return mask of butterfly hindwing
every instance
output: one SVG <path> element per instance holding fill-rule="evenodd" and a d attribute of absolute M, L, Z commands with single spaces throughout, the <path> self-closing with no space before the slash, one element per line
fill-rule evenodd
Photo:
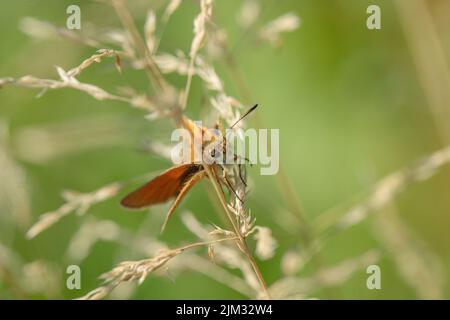
<path fill-rule="evenodd" d="M 172 167 L 143 186 L 127 195 L 121 202 L 124 207 L 137 209 L 159 203 L 165 202 L 169 199 L 178 195 L 182 189 L 185 182 L 194 174 L 202 169 L 201 165 L 187 164 Z"/>

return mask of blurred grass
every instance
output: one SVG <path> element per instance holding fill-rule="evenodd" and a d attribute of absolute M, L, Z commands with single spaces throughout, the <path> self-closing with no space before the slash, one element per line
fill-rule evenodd
<path fill-rule="evenodd" d="M 377 179 L 438 149 L 441 145 L 406 44 L 396 10 L 391 1 L 317 1 L 264 1 L 263 20 L 267 21 L 287 11 L 293 11 L 302 18 L 302 26 L 298 31 L 285 35 L 282 48 L 258 47 L 236 27 L 235 16 L 240 1 L 217 1 L 216 19 L 227 31 L 240 67 L 253 96 L 261 106 L 258 111 L 268 128 L 280 128 L 280 158 L 305 208 L 309 220 L 371 186 Z M 168 138 L 166 122 L 145 122 L 141 113 L 119 103 L 95 101 L 84 94 L 70 90 L 51 91 L 36 100 L 38 91 L 9 87 L 0 90 L 0 117 L 9 124 L 12 137 L 21 128 L 112 114 L 122 117 L 130 130 L 123 133 L 127 143 L 104 147 L 57 159 L 44 165 L 20 162 L 27 176 L 32 199 L 32 222 L 43 212 L 59 207 L 62 201 L 58 194 L 64 189 L 90 191 L 110 182 L 165 169 L 169 163 L 150 155 L 137 152 L 136 148 L 144 138 Z M 69 4 L 79 4 L 82 9 L 82 19 L 104 27 L 118 24 L 112 9 L 97 3 L 60 0 L 35 1 L 19 0 L 2 3 L 0 14 L 2 41 L 0 48 L 0 76 L 17 76 L 31 74 L 42 77 L 55 77 L 54 64 L 69 69 L 91 54 L 92 50 L 60 40 L 35 42 L 17 30 L 20 18 L 31 16 L 63 26 L 66 18 L 65 9 Z M 412 186 L 394 202 L 401 217 L 441 258 L 447 271 L 446 298 L 449 294 L 450 232 L 449 168 L 424 183 Z M 249 170 L 253 183 L 249 205 L 259 224 L 271 226 L 280 244 L 274 259 L 259 264 L 269 283 L 280 277 L 279 265 L 282 253 L 296 245 L 290 236 L 276 225 L 283 206 L 273 177 L 259 175 L 256 167 Z M 190 272 L 172 280 L 153 277 L 140 286 L 134 297 L 139 299 L 188 298 L 242 298 L 238 293 L 203 276 Z M 27 262 L 42 258 L 60 264 L 68 242 L 81 221 L 71 215 L 32 241 L 24 240 L 25 228 L 10 226 L 16 231 L 11 238 L 0 233 L 0 241 L 8 245 Z M 388 254 L 381 261 L 383 291 L 370 291 L 365 288 L 366 275 L 363 269 L 337 290 L 339 298 L 415 298 L 415 293 L 403 281 Z M 331 265 L 378 246 L 369 220 L 334 237 L 322 251 L 324 265 Z M 186 1 L 176 13 L 165 31 L 160 51 L 189 50 L 192 21 L 198 9 L 194 1 Z M 114 88 L 124 82 L 139 90 L 146 90 L 146 77 L 127 69 L 119 76 L 110 61 L 92 67 L 82 77 L 83 81 L 101 84 L 103 88 Z M 99 285 L 96 277 L 117 262 L 115 244 L 98 243 L 83 265 L 82 291 Z M 135 230 L 146 218 L 147 213 L 129 213 L 119 207 L 117 199 L 92 207 L 89 214 L 114 221 Z M 204 184 L 195 188 L 183 205 L 205 222 L 219 222 L 212 205 L 205 198 Z M 191 238 L 176 215 L 162 239 L 169 243 L 176 244 Z M 366 9 L 369 4 L 379 4 L 382 9 L 382 31 L 370 31 L 365 28 Z M 188 114 L 193 118 L 199 117 L 202 95 L 195 79 Z M 219 68 L 227 91 L 237 96 L 236 86 L 225 69 Z M 60 298 L 73 298 L 80 294 L 65 289 L 62 281 Z M 139 26 L 143 25 L 145 11 L 136 10 Z M 9 296 L 0 284 L 0 298 Z M 174 83 L 180 87 L 184 80 L 177 78 Z M 0 208 L 0 214 L 10 215 L 5 208 Z M 158 232 L 156 226 L 148 232 Z M 145 8 L 140 1 L 136 7 Z"/>

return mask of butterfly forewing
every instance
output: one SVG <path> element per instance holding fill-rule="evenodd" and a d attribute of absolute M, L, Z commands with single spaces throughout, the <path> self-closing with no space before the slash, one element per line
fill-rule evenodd
<path fill-rule="evenodd" d="M 184 164 L 182 165 L 176 166 L 169 169 L 146 184 L 126 196 L 121 202 L 123 206 L 136 209 L 159 203 L 165 202 L 169 199 L 178 195 L 186 181 L 194 174 L 202 170 L 202 166 L 191 164 Z"/>

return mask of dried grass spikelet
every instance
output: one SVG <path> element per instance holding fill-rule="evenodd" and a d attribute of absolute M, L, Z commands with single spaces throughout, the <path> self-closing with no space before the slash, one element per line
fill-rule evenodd
<path fill-rule="evenodd" d="M 226 49 L 227 45 L 228 37 L 226 31 L 215 26 L 210 31 L 209 41 L 206 42 L 205 49 L 206 55 L 210 60 L 224 61 L 228 53 Z"/>
<path fill-rule="evenodd" d="M 99 41 L 93 38 L 68 29 L 64 27 L 58 27 L 46 21 L 42 21 L 38 19 L 31 17 L 25 17 L 20 20 L 19 25 L 20 30 L 25 34 L 30 37 L 34 39 L 40 40 L 51 39 L 59 37 L 78 43 L 80 43 L 90 47 L 97 48 L 102 47 Z"/>
<path fill-rule="evenodd" d="M 72 261 L 76 263 L 81 263 L 84 259 L 88 257 L 91 252 L 92 247 L 99 241 L 104 241 L 115 242 L 126 249 L 128 253 L 130 247 L 135 252 L 148 256 L 153 256 L 162 250 L 167 248 L 167 244 L 159 241 L 152 237 L 142 233 L 142 231 L 130 230 L 115 223 L 109 220 L 102 220 L 98 219 L 93 216 L 90 216 L 83 220 L 81 226 L 73 236 L 66 251 L 66 256 Z M 172 263 L 171 268 L 173 269 L 177 265 Z"/>
<path fill-rule="evenodd" d="M 26 287 L 28 292 L 35 293 L 44 293 L 48 297 L 54 297 L 60 295 L 60 286 L 62 275 L 60 268 L 56 265 L 48 261 L 42 260 L 36 260 L 27 264 L 22 267 L 22 271 L 23 283 L 26 283 Z"/>
<path fill-rule="evenodd" d="M 291 276 L 295 274 L 301 269 L 304 264 L 304 260 L 297 250 L 292 250 L 292 249 L 284 253 L 284 254 L 281 261 L 281 270 L 285 276 Z"/>
<path fill-rule="evenodd" d="M 51 38 L 57 36 L 58 32 L 56 28 L 50 23 L 45 21 L 41 21 L 37 19 L 30 17 L 25 17 L 20 21 L 19 26 L 20 30 L 27 35 L 33 38 L 42 39 L 46 39 Z"/>
<path fill-rule="evenodd" d="M 120 263 L 110 271 L 102 275 L 100 278 L 104 280 L 104 284 L 100 287 L 90 292 L 86 295 L 78 299 L 81 300 L 89 300 L 102 299 L 119 285 L 124 282 L 136 281 L 140 284 L 144 281 L 149 274 L 159 269 L 166 264 L 172 259 L 187 250 L 190 249 L 202 246 L 209 246 L 215 243 L 226 241 L 235 240 L 235 238 L 222 238 L 216 240 L 204 242 L 199 242 L 190 244 L 174 249 L 163 249 L 153 258 L 135 261 L 125 261 Z"/>
<path fill-rule="evenodd" d="M 16 271 L 20 270 L 21 267 L 23 262 L 20 256 L 15 252 L 5 243 L 0 242 L 0 269 L 6 269 L 10 270 L 15 273 Z"/>
<path fill-rule="evenodd" d="M 10 228 L 11 225 L 17 224 L 22 227 L 28 224 L 31 218 L 30 197 L 26 174 L 18 162 L 14 159 L 12 151 L 9 145 L 9 126 L 0 117 L 0 182 L 0 211 L 5 211 L 0 214 L 0 228 L 5 240 L 8 233 L 12 233 L 14 228 Z"/>
<path fill-rule="evenodd" d="M 251 266 L 248 260 L 244 258 L 242 250 L 237 250 L 236 246 L 231 246 L 224 243 L 215 243 L 211 245 L 214 249 L 214 263 L 218 265 L 223 265 L 233 269 L 239 270 L 248 286 L 252 289 L 256 296 L 265 296 L 261 291 L 261 287 L 259 282 L 253 271 Z M 214 225 L 212 229 L 204 226 L 196 219 L 194 215 L 189 212 L 182 213 L 182 220 L 185 225 L 191 232 L 204 241 L 206 241 L 212 237 L 223 236 L 228 238 L 231 237 L 237 237 L 233 231 L 226 230 Z"/>
<path fill-rule="evenodd" d="M 183 0 L 171 0 L 167 6 L 162 17 L 163 21 L 167 21 L 172 15 L 179 7 L 182 1 Z"/>
<path fill-rule="evenodd" d="M 142 150 L 147 151 L 159 156 L 165 159 L 170 160 L 172 159 L 171 154 L 172 154 L 173 146 L 156 141 L 146 141 L 143 143 Z"/>
<path fill-rule="evenodd" d="M 365 219 L 371 212 L 382 208 L 392 200 L 410 184 L 417 181 L 423 181 L 436 174 L 439 168 L 446 164 L 450 163 L 450 145 L 444 148 L 435 152 L 421 160 L 414 166 L 409 168 L 405 168 L 388 175 L 375 184 L 372 190 L 367 197 L 348 210 L 337 222 L 333 219 L 323 220 L 322 225 L 320 229 L 331 228 L 342 230 L 354 225 Z"/>
<path fill-rule="evenodd" d="M 156 63 L 163 73 L 176 73 L 180 75 L 188 75 L 190 70 L 193 75 L 197 75 L 202 81 L 206 89 L 217 92 L 216 97 L 211 97 L 210 100 L 212 106 L 219 112 L 219 116 L 230 124 L 234 123 L 240 116 L 239 110 L 236 108 L 241 108 L 242 104 L 235 98 L 226 95 L 223 83 L 213 66 L 206 61 L 205 58 L 199 55 L 195 59 L 195 63 L 191 71 L 189 64 L 189 61 L 181 51 L 177 51 L 175 55 L 164 53 L 155 56 L 154 58 Z"/>
<path fill-rule="evenodd" d="M 224 87 L 222 81 L 218 75 L 217 74 L 215 70 L 211 65 L 207 64 L 205 60 L 201 57 L 197 57 L 196 60 L 196 74 L 202 79 L 206 86 L 208 90 L 222 92 L 224 91 Z"/>
<path fill-rule="evenodd" d="M 122 134 L 130 129 L 130 125 L 124 121 L 122 116 L 112 115 L 99 115 L 54 122 L 37 126 L 29 126 L 18 129 L 15 133 L 13 139 L 14 150 L 20 159 L 25 161 L 42 165 L 46 165 L 52 160 L 70 155 L 75 153 L 107 146 L 116 145 L 127 142 L 127 135 Z"/>
<path fill-rule="evenodd" d="M 89 254 L 94 244 L 99 240 L 108 241 L 113 241 L 118 240 L 122 233 L 120 227 L 114 222 L 106 220 L 97 220 L 93 218 L 90 218 L 82 224 L 70 242 L 67 252 L 68 257 L 73 261 L 79 262 L 85 259 Z"/>
<path fill-rule="evenodd" d="M 147 97 L 142 95 L 138 96 L 128 97 L 112 94 L 101 88 L 95 85 L 81 82 L 76 78 L 84 70 L 94 62 L 100 62 L 103 57 L 115 56 L 115 64 L 118 70 L 121 71 L 121 63 L 118 55 L 114 50 L 102 49 L 97 51 L 98 52 L 85 60 L 78 66 L 66 72 L 63 68 L 57 66 L 56 69 L 59 76 L 60 80 L 46 79 L 39 78 L 29 75 L 18 78 L 0 78 L 0 87 L 9 84 L 32 88 L 38 88 L 42 89 L 41 93 L 37 96 L 42 96 L 46 91 L 51 89 L 72 88 L 84 92 L 98 100 L 111 100 L 129 103 L 131 105 L 135 107 L 145 109 L 150 111 L 154 111 L 156 107 L 154 103 Z"/>
<path fill-rule="evenodd" d="M 162 36 L 170 18 L 175 11 L 177 10 L 181 3 L 181 0 L 171 0 L 166 7 L 162 16 L 160 26 L 160 31 L 158 37 L 156 34 L 156 16 L 152 17 L 153 16 L 148 16 L 147 21 L 144 28 L 144 31 L 146 35 L 146 40 L 147 46 L 149 50 L 149 53 L 154 55 L 158 51 L 159 45 L 161 41 Z"/>
<path fill-rule="evenodd" d="M 156 22 L 156 15 L 154 11 L 153 10 L 149 10 L 147 14 L 147 16 L 144 27 L 145 39 L 147 47 L 150 53 L 152 53 L 155 47 L 156 39 L 155 40 Z"/>
<path fill-rule="evenodd" d="M 379 260 L 380 254 L 377 250 L 370 250 L 360 256 L 349 259 L 334 266 L 325 268 L 320 270 L 315 274 L 309 277 L 305 278 L 290 276 L 278 280 L 270 286 L 269 290 L 273 298 L 278 299 L 289 299 L 298 295 L 305 297 L 309 296 L 319 289 L 340 285 L 346 281 L 356 272 L 367 267 L 367 266 L 375 263 Z"/>
<path fill-rule="evenodd" d="M 221 235 L 227 236 L 229 237 L 234 236 L 234 232 L 233 232 L 229 230 L 224 229 L 216 225 L 213 225 L 214 229 L 208 233 L 212 236 Z"/>
<path fill-rule="evenodd" d="M 232 184 L 228 186 L 230 194 L 230 204 L 227 205 L 229 211 L 233 214 L 236 221 L 237 226 L 241 235 L 244 239 L 257 230 L 255 227 L 256 219 L 252 216 L 250 210 L 245 209 L 245 203 L 247 192 L 247 176 L 245 166 L 240 168 L 239 165 L 235 164 L 231 168 L 227 169 L 228 181 Z"/>
<path fill-rule="evenodd" d="M 98 49 L 97 53 L 86 59 L 78 66 L 72 69 L 67 72 L 67 75 L 69 78 L 76 77 L 79 75 L 92 64 L 95 62 L 96 63 L 100 63 L 103 58 L 112 57 L 116 58 L 115 59 L 115 65 L 118 71 L 121 72 L 121 64 L 119 55 L 115 50 L 107 49 Z"/>
<path fill-rule="evenodd" d="M 256 255 L 262 260 L 268 260 L 274 256 L 275 250 L 278 246 L 277 241 L 273 238 L 271 229 L 267 227 L 255 226 L 256 231 L 254 237 L 256 241 Z"/>
<path fill-rule="evenodd" d="M 122 47 L 121 56 L 127 58 L 133 67 L 145 68 L 151 84 L 157 89 L 155 96 L 150 99 L 145 95 L 134 93 L 126 95 L 113 94 L 95 85 L 81 82 L 77 78 L 87 67 L 107 56 L 116 57 L 116 66 L 120 68 L 120 57 L 112 50 L 99 51 L 76 67 L 67 71 L 61 67 L 57 67 L 59 79 L 41 79 L 31 76 L 26 76 L 18 79 L 10 78 L 0 79 L 0 85 L 12 84 L 43 89 L 42 93 L 49 89 L 72 88 L 86 93 L 99 100 L 111 100 L 125 102 L 133 106 L 147 109 L 150 113 L 146 118 L 151 119 L 174 116 L 172 111 L 176 108 L 182 109 L 186 107 L 191 79 L 194 74 L 199 76 L 207 89 L 214 92 L 218 102 L 215 108 L 224 115 L 227 123 L 237 119 L 239 111 L 233 109 L 235 101 L 224 92 L 223 84 L 213 67 L 198 55 L 205 43 L 208 33 L 208 24 L 212 16 L 212 0 L 200 0 L 200 12 L 194 22 L 194 34 L 189 51 L 187 69 L 185 62 L 180 59 L 170 61 L 166 58 L 155 65 L 153 56 L 156 52 L 162 33 L 156 31 L 156 16 L 150 11 L 144 28 L 146 39 L 143 39 L 124 1 L 114 0 L 112 3 L 125 31 L 110 35 L 110 40 L 114 41 Z M 246 243 L 246 237 L 253 233 L 261 233 L 258 242 L 265 243 L 265 256 L 270 255 L 268 248 L 274 246 L 267 236 L 269 232 L 261 232 L 254 228 L 255 220 L 244 206 L 246 192 L 245 181 L 240 182 L 237 178 L 237 167 L 231 167 L 230 172 L 234 194 L 230 192 L 230 202 L 225 195 L 221 187 L 219 177 L 215 178 L 213 184 L 222 206 L 233 227 L 233 232 L 217 227 L 205 236 L 209 240 L 175 249 L 164 249 L 152 258 L 139 261 L 125 261 L 104 275 L 105 284 L 87 295 L 88 299 L 104 297 L 121 282 L 135 280 L 141 283 L 150 272 L 155 271 L 186 249 L 201 246 L 208 246 L 210 255 L 222 259 L 221 263 L 240 269 L 247 284 L 256 292 L 269 298 L 263 277 Z M 31 228 L 28 235 L 32 237 L 48 227 L 64 216 L 73 212 L 84 213 L 91 205 L 109 198 L 118 192 L 121 184 L 117 184 L 117 189 L 100 190 L 87 194 L 68 192 L 64 194 L 66 203 L 57 210 L 42 216 L 40 221 Z M 175 72 L 188 75 L 181 108 L 179 108 L 179 91 L 171 87 L 162 76 L 159 67 L 165 63 L 165 72 Z M 161 23 L 158 19 L 159 25 L 167 21 L 182 1 L 172 0 L 166 8 Z M 110 239 L 115 239 L 122 232 L 114 228 L 107 228 Z M 234 240 L 240 249 L 220 242 Z M 92 236 L 91 231 L 98 228 L 88 229 L 87 237 Z M 89 244 L 84 244 L 85 253 Z M 213 177 L 209 171 L 209 178 Z M 228 107 L 222 107 L 226 103 Z"/>
<path fill-rule="evenodd" d="M 213 280 L 226 286 L 240 293 L 244 296 L 250 298 L 255 298 L 255 290 L 249 286 L 246 281 L 239 277 L 220 265 L 215 259 L 215 254 L 217 247 L 213 246 L 214 254 L 214 260 L 211 261 L 210 257 L 206 258 L 196 254 L 190 253 L 186 253 L 179 259 L 176 260 L 180 265 L 186 269 L 202 274 Z"/>
<path fill-rule="evenodd" d="M 224 93 L 220 93 L 213 97 L 210 98 L 210 102 L 212 106 L 218 113 L 220 118 L 224 120 L 230 126 L 234 124 L 241 116 L 240 110 L 241 104 L 237 100 L 232 97 L 228 96 Z M 238 123 L 235 128 L 240 128 L 244 124 Z"/>
<path fill-rule="evenodd" d="M 90 193 L 81 193 L 70 191 L 63 192 L 63 197 L 66 201 L 66 203 L 56 210 L 42 214 L 39 219 L 28 231 L 26 235 L 28 239 L 32 239 L 43 231 L 49 228 L 63 217 L 73 212 L 75 212 L 80 215 L 85 214 L 90 207 L 95 204 L 106 200 L 116 195 L 121 189 L 122 185 L 119 183 L 113 183 Z"/>
<path fill-rule="evenodd" d="M 180 249 L 170 250 L 163 250 L 156 256 L 154 258 L 136 261 L 123 261 L 110 271 L 100 276 L 100 278 L 104 280 L 104 285 L 98 288 L 93 290 L 84 296 L 79 298 L 79 300 L 95 300 L 102 299 L 105 297 L 121 283 L 131 281 L 138 280 L 139 285 L 144 281 L 148 274 L 156 270 L 164 265 L 171 259 L 179 254 L 184 250 Z"/>
<path fill-rule="evenodd" d="M 207 63 L 203 56 L 198 55 L 195 59 L 195 62 L 192 70 L 190 70 L 189 61 L 183 53 L 178 50 L 175 55 L 165 53 L 154 56 L 155 61 L 163 73 L 176 73 L 180 75 L 187 75 L 191 71 L 193 75 L 199 76 L 208 90 L 224 93 L 224 87 L 222 81 L 211 64 Z"/>
<path fill-rule="evenodd" d="M 159 54 L 154 56 L 155 63 L 157 64 L 160 69 L 162 73 L 166 74 L 171 73 L 176 73 L 180 75 L 187 75 L 189 70 L 189 61 L 181 50 L 177 50 L 175 55 L 170 54 L 166 53 Z"/>
<path fill-rule="evenodd" d="M 238 204 L 238 200 L 233 204 L 235 205 L 228 205 L 228 209 L 234 214 L 236 220 L 239 227 L 239 231 L 242 235 L 245 238 L 249 236 L 251 234 L 256 230 L 255 227 L 256 220 L 252 217 L 249 211 L 245 210 L 239 208 L 240 204 Z"/>
<path fill-rule="evenodd" d="M 243 257 L 241 252 L 235 248 L 227 246 L 216 246 L 215 255 L 215 263 L 224 265 L 232 269 L 236 269 L 240 271 L 246 283 L 253 289 L 257 296 L 265 296 L 264 292 L 262 292 L 261 286 L 258 279 L 255 275 L 249 262 Z"/>
<path fill-rule="evenodd" d="M 271 45 L 278 46 L 281 44 L 281 34 L 294 31 L 300 26 L 300 20 L 298 16 L 291 12 L 283 15 L 270 22 L 261 29 L 259 34 L 262 39 L 268 41 Z"/>
<path fill-rule="evenodd" d="M 190 53 L 189 51 L 190 60 L 187 78 L 185 89 L 180 97 L 181 105 L 181 109 L 185 109 L 187 105 L 192 78 L 194 71 L 194 66 L 196 55 L 203 45 L 206 38 L 206 25 L 207 21 L 211 18 L 212 14 L 212 8 L 213 0 L 201 0 L 200 5 L 201 9 L 199 15 L 195 18 L 194 23 L 194 37 L 191 44 Z"/>
<path fill-rule="evenodd" d="M 173 87 L 168 86 L 162 91 L 156 95 L 152 97 L 152 105 L 155 107 L 147 110 L 151 111 L 145 118 L 149 120 L 154 120 L 156 119 L 167 118 L 174 115 L 174 110 L 178 109 L 179 105 L 178 98 L 178 91 Z M 143 102 L 145 103 L 146 96 L 143 96 L 144 100 Z"/>
<path fill-rule="evenodd" d="M 229 231 L 230 232 L 224 230 L 219 227 L 214 226 L 214 229 L 208 228 L 201 224 L 196 218 L 190 211 L 184 211 L 181 215 L 181 219 L 186 228 L 192 233 L 200 239 L 204 241 L 211 239 L 211 236 L 218 235 L 226 235 L 235 236 L 233 232 Z M 215 232 L 216 230 L 220 230 L 220 232 Z"/>
<path fill-rule="evenodd" d="M 194 59 L 196 54 L 200 49 L 203 45 L 204 41 L 206 37 L 206 25 L 207 21 L 211 18 L 212 14 L 212 6 L 213 0 L 201 0 L 200 4 L 201 10 L 199 14 L 194 21 L 194 37 L 191 45 L 190 54 L 191 59 Z"/>
<path fill-rule="evenodd" d="M 215 259 L 214 249 L 213 245 L 209 245 L 208 248 L 208 256 L 210 260 L 214 263 Z"/>
<path fill-rule="evenodd" d="M 144 281 L 148 274 L 154 271 L 159 268 L 165 264 L 171 259 L 179 254 L 185 250 L 183 249 L 178 249 L 172 250 L 166 249 L 168 250 L 163 250 L 154 258 L 137 261 L 126 261 L 122 262 L 110 271 L 99 277 L 107 282 L 113 282 L 117 281 L 121 282 L 128 281 L 138 280 L 139 284 L 140 284 Z"/>
<path fill-rule="evenodd" d="M 241 8 L 238 12 L 236 18 L 238 24 L 243 28 L 248 28 L 254 24 L 257 20 L 260 14 L 261 8 L 260 9 L 260 4 L 258 0 L 245 0 L 242 4 Z"/>
<path fill-rule="evenodd" d="M 214 92 L 216 95 L 210 97 L 210 105 L 217 111 L 219 118 L 224 120 L 227 124 L 231 126 L 241 117 L 240 109 L 244 105 L 236 99 L 226 94 L 223 83 L 212 64 L 208 63 L 203 57 L 199 56 L 196 59 L 195 70 L 196 74 L 200 77 L 206 89 Z M 237 124 L 236 128 L 240 128 L 244 125 L 245 121 L 242 121 Z"/>
<path fill-rule="evenodd" d="M 190 270 L 204 275 L 235 290 L 245 296 L 251 298 L 255 296 L 254 291 L 248 286 L 244 280 L 233 274 L 213 261 L 212 262 L 210 254 L 215 255 L 211 251 L 215 251 L 215 245 L 211 244 L 208 247 L 208 257 L 204 257 L 201 253 L 192 252 L 185 252 L 181 255 L 170 261 L 162 268 L 155 270 L 154 275 L 157 276 L 171 277 L 179 272 Z M 136 232 L 120 227 L 120 241 L 125 248 L 133 248 L 133 250 L 146 256 L 155 256 L 163 249 L 168 249 L 166 244 L 156 240 L 155 238 L 146 235 L 147 231 L 143 234 L 136 235 Z M 136 287 L 131 283 L 122 283 L 120 286 L 115 288 L 110 295 L 110 299 L 126 298 L 130 298 Z M 235 234 L 225 231 L 214 235 L 211 234 L 212 239 L 224 238 L 228 237 L 233 238 Z M 141 230 L 147 230 L 144 226 Z M 105 292 L 103 289 L 99 292 Z"/>
<path fill-rule="evenodd" d="M 444 299 L 444 286 L 445 280 L 443 267 L 438 258 L 430 249 L 400 218 L 395 209 L 388 207 L 376 216 L 375 225 L 375 235 L 386 248 L 396 265 L 400 275 L 410 287 L 414 289 L 419 299 Z"/>
<path fill-rule="evenodd" d="M 123 30 L 118 30 L 114 29 L 110 30 L 103 34 L 101 36 L 102 41 L 108 44 L 119 46 L 122 50 L 122 54 L 131 59 L 132 59 L 133 64 L 137 58 L 136 51 L 128 34 Z"/>

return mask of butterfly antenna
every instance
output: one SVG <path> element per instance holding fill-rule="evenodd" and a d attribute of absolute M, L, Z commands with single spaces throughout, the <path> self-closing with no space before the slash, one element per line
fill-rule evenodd
<path fill-rule="evenodd" d="M 254 106 L 250 108 L 247 112 L 236 121 L 230 128 L 231 129 L 243 119 L 256 109 L 258 106 L 258 104 L 255 104 Z"/>

